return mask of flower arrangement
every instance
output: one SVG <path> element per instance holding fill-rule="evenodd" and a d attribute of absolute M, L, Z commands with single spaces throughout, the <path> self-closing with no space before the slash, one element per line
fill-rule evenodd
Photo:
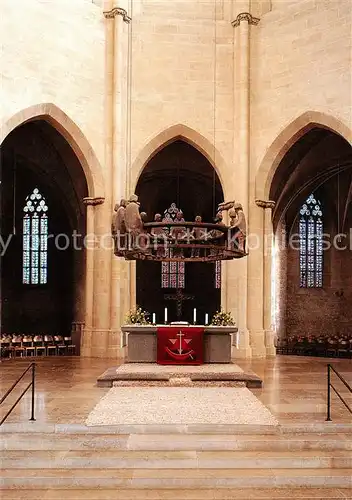
<path fill-rule="evenodd" d="M 211 325 L 216 326 L 234 326 L 235 322 L 230 312 L 226 312 L 221 309 L 221 310 L 216 312 L 212 319 L 211 324 Z"/>
<path fill-rule="evenodd" d="M 150 315 L 147 311 L 144 311 L 141 307 L 137 305 L 136 309 L 132 309 L 128 314 L 126 318 L 126 324 L 142 324 L 140 325 L 150 324 L 150 322 L 148 318 Z"/>

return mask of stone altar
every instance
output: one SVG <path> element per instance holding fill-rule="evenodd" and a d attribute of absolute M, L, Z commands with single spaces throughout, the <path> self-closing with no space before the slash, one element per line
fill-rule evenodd
<path fill-rule="evenodd" d="M 157 358 L 157 325 L 126 325 L 121 327 L 122 334 L 121 337 L 121 347 L 127 347 L 127 351 L 126 362 L 151 363 L 155 363 Z M 236 326 L 204 326 L 204 363 L 231 363 L 231 348 L 235 341 L 236 334 L 238 330 Z M 193 329 L 191 325 L 186 328 Z M 195 325 L 199 328 L 203 325 Z M 163 327 L 168 325 L 159 325 Z"/>

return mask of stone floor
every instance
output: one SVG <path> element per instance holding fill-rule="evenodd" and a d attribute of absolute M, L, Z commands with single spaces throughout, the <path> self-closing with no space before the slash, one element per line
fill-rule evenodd
<path fill-rule="evenodd" d="M 350 360 L 288 356 L 277 356 L 276 358 L 265 360 L 237 361 L 238 365 L 245 370 L 252 370 L 263 379 L 263 389 L 250 389 L 280 422 L 321 422 L 325 421 L 326 403 L 326 365 L 330 361 L 351 384 L 352 377 L 352 366 Z M 107 367 L 111 366 L 111 360 L 73 357 L 49 357 L 37 359 L 36 410 L 37 421 L 63 423 L 83 423 L 100 399 L 107 393 L 108 389 L 95 387 L 97 378 Z M 12 360 L 3 360 L 0 366 L 0 392 L 3 393 L 29 364 L 29 359 L 14 359 Z M 30 395 L 28 394 L 9 418 L 9 422 L 22 421 L 30 416 Z M 334 422 L 351 422 L 350 415 L 334 394 L 332 398 L 333 404 L 332 417 Z M 336 379 L 335 386 L 343 390 L 343 385 Z M 5 410 L 2 405 L 1 416 Z M 14 402 L 16 395 L 10 400 Z M 23 382 L 22 387 L 29 382 Z"/>

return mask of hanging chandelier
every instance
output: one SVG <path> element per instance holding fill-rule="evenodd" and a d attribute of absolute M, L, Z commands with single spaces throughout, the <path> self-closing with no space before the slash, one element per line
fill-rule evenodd
<path fill-rule="evenodd" d="M 128 204 L 124 199 L 115 209 L 112 224 L 112 234 L 114 241 L 115 255 L 130 260 L 135 260 L 173 262 L 213 262 L 241 258 L 247 255 L 245 248 L 245 218 L 240 204 L 232 202 L 228 204 L 220 204 L 215 223 L 203 222 L 201 216 L 196 216 L 193 222 L 185 221 L 181 211 L 176 211 L 175 217 L 162 218 L 160 214 L 155 214 L 154 222 L 146 222 L 146 214 L 139 211 L 138 196 L 132 195 Z M 228 211 L 230 226 L 223 223 L 222 211 Z"/>

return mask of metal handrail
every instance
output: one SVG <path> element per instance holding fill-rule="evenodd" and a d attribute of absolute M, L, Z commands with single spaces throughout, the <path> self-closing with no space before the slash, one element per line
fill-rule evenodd
<path fill-rule="evenodd" d="M 352 410 L 341 395 L 334 386 L 331 382 L 331 369 L 335 373 L 351 393 L 352 393 L 352 388 L 342 376 L 331 364 L 327 364 L 327 416 L 326 421 L 331 421 L 331 387 L 351 414 L 352 414 Z"/>
<path fill-rule="evenodd" d="M 0 400 L 0 406 L 4 402 L 9 395 L 30 369 L 32 368 L 32 374 L 31 381 L 21 394 L 13 405 L 0 422 L 0 427 L 4 423 L 7 418 L 11 413 L 18 403 L 32 386 L 31 397 L 31 416 L 30 421 L 35 421 L 34 415 L 35 403 L 35 374 L 36 362 L 32 362 L 28 367 L 22 374 L 7 391 L 4 395 Z"/>

